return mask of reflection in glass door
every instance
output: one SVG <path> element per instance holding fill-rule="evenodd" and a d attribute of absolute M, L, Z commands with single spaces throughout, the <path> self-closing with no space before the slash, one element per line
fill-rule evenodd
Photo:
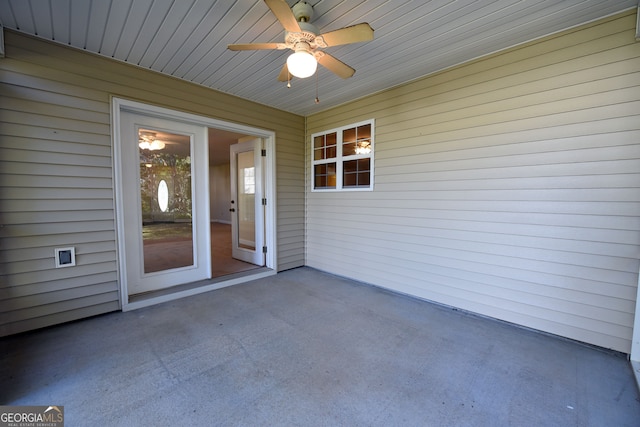
<path fill-rule="evenodd" d="M 138 132 L 140 161 L 140 202 L 143 248 L 144 273 L 149 273 L 194 265 L 192 215 L 193 211 L 191 190 L 192 186 L 190 136 L 166 132 L 155 129 L 140 128 Z"/>

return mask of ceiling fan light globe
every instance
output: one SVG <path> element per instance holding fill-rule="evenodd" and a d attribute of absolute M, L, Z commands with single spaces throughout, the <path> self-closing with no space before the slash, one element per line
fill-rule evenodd
<path fill-rule="evenodd" d="M 151 143 L 150 150 L 161 150 L 165 148 L 165 144 L 163 141 L 157 140 L 155 140 Z"/>
<path fill-rule="evenodd" d="M 317 66 L 317 62 L 315 58 L 311 53 L 304 51 L 297 51 L 289 56 L 287 60 L 287 66 L 290 73 L 294 76 L 300 78 L 306 78 L 312 76 L 316 72 Z"/>

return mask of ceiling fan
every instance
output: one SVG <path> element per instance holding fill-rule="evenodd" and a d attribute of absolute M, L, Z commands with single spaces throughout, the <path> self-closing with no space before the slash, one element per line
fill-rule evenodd
<path fill-rule="evenodd" d="M 267 5 L 285 29 L 285 43 L 266 43 L 232 44 L 227 47 L 232 51 L 253 50 L 290 49 L 294 51 L 288 58 L 277 79 L 284 82 L 290 80 L 290 75 L 301 78 L 311 77 L 315 72 L 319 63 L 340 77 L 345 79 L 350 77 L 355 73 L 354 69 L 320 49 L 329 47 L 373 40 L 373 30 L 366 22 L 321 34 L 315 26 L 309 22 L 313 14 L 313 7 L 304 1 L 299 1 L 291 9 L 285 0 L 264 0 Z"/>

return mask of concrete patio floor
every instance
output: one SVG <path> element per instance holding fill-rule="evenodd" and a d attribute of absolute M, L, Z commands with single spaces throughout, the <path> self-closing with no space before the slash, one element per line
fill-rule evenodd
<path fill-rule="evenodd" d="M 623 355 L 447 308 L 305 268 L 297 268 L 278 275 L 126 313 L 119 312 L 1 339 L 0 373 L 2 405 L 64 405 L 67 426 L 203 425 L 246 426 L 640 426 L 640 401 L 630 364 Z"/>

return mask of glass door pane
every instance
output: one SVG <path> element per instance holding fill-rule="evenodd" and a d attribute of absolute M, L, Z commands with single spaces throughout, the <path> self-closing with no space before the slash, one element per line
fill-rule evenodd
<path fill-rule="evenodd" d="M 192 189 L 191 140 L 189 136 L 166 132 L 149 128 L 138 129 L 139 151 L 141 220 L 144 274 L 190 266 L 194 266 L 193 210 Z"/>
<path fill-rule="evenodd" d="M 235 144 L 230 146 L 231 182 L 232 242 L 232 254 L 233 258 L 260 266 L 264 266 L 265 256 L 263 251 L 264 233 L 264 208 L 262 200 L 261 143 L 261 139 L 257 138 Z"/>
<path fill-rule="evenodd" d="M 245 249 L 255 250 L 255 236 L 256 232 L 255 223 L 255 213 L 256 209 L 255 202 L 255 174 L 254 151 L 246 151 L 238 153 L 237 158 L 237 199 L 238 197 L 237 210 L 238 219 L 237 236 L 238 246 Z"/>

